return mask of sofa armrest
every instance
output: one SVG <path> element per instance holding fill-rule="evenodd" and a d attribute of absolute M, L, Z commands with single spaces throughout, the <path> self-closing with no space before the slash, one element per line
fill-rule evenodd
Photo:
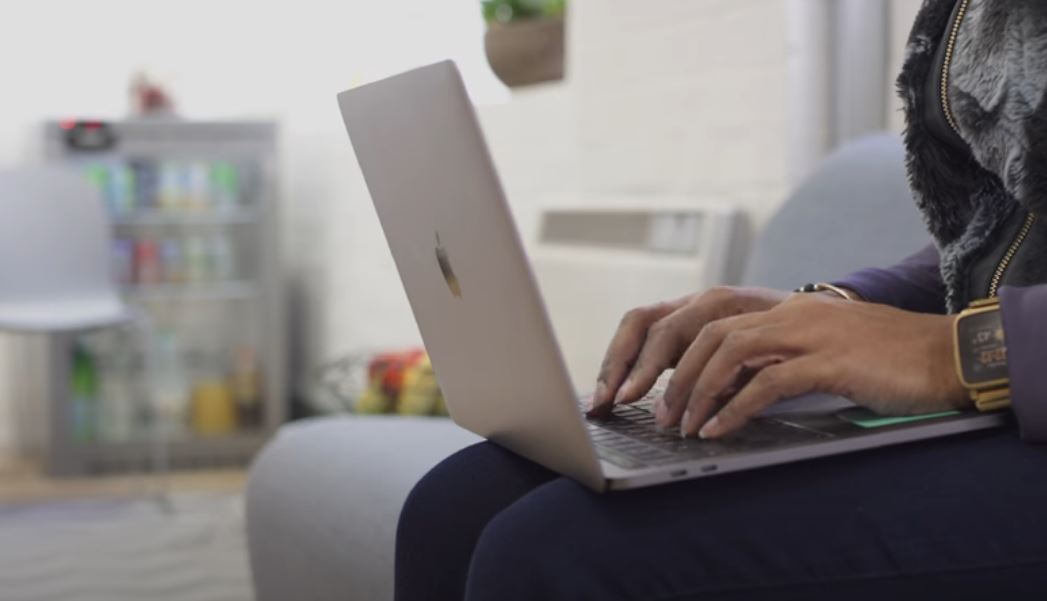
<path fill-rule="evenodd" d="M 399 512 L 410 489 L 431 467 L 452 453 L 481 439 L 444 418 L 427 418 L 341 416 L 301 421 L 284 427 L 257 457 L 250 471 L 246 503 L 249 556 L 258 601 L 330 601 L 391 599 L 395 531 Z"/>

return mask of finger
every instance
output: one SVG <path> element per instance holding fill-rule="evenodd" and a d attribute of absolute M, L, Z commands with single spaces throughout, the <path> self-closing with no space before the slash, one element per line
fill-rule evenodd
<path fill-rule="evenodd" d="M 780 325 L 773 325 L 735 330 L 726 335 L 705 364 L 691 391 L 681 418 L 681 435 L 690 435 L 713 414 L 724 398 L 730 398 L 745 388 L 738 381 L 741 373 L 758 374 L 769 366 L 784 361 L 800 352 L 803 332 Z"/>
<path fill-rule="evenodd" d="M 686 407 L 691 392 L 708 359 L 728 334 L 737 329 L 760 326 L 770 319 L 765 312 L 744 314 L 713 321 L 705 325 L 677 363 L 676 367 L 664 394 L 666 409 L 663 420 L 657 423 L 664 427 L 677 423 Z"/>
<path fill-rule="evenodd" d="M 650 389 L 665 370 L 678 365 L 690 342 L 687 337 L 687 332 L 694 331 L 695 323 L 705 318 L 698 312 L 705 307 L 697 306 L 677 311 L 656 323 L 652 326 L 639 356 L 618 392 L 614 403 L 631 403 L 639 399 Z M 722 321 L 742 327 L 747 323 L 759 321 L 756 313 L 729 317 Z"/>
<path fill-rule="evenodd" d="M 610 409 L 613 398 L 640 351 L 645 340 L 648 328 L 657 320 L 672 312 L 673 307 L 669 304 L 631 310 L 624 315 L 604 357 L 591 403 L 590 415 L 603 415 Z"/>
<path fill-rule="evenodd" d="M 719 438 L 739 430 L 751 419 L 779 400 L 794 397 L 824 388 L 831 374 L 831 364 L 822 357 L 816 356 L 807 356 L 767 367 L 762 370 L 733 398 L 711 419 L 702 426 L 700 433 L 701 438 Z M 695 422 L 687 425 L 695 428 L 699 425 Z"/>
<path fill-rule="evenodd" d="M 686 343 L 680 328 L 682 312 L 677 312 L 653 324 L 647 333 L 646 339 L 636 360 L 616 394 L 614 403 L 632 403 L 642 397 L 652 387 L 663 372 L 674 365 L 684 349 Z"/>

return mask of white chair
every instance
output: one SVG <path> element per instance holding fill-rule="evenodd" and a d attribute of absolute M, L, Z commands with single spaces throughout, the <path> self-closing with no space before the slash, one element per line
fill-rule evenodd
<path fill-rule="evenodd" d="M 125 324 L 136 326 L 146 350 L 147 378 L 152 369 L 152 343 L 148 318 L 135 312 L 122 301 L 113 274 L 108 219 L 100 193 L 75 170 L 50 167 L 0 171 L 0 331 L 68 336 L 95 329 Z M 154 470 L 167 472 L 166 445 L 158 421 L 154 417 L 153 456 Z"/>
<path fill-rule="evenodd" d="M 51 333 L 80 331 L 129 322 L 132 317 L 130 310 L 121 300 L 112 274 L 107 216 L 99 194 L 83 177 L 72 171 L 54 168 L 34 168 L 0 173 L 0 329 L 15 332 Z"/>

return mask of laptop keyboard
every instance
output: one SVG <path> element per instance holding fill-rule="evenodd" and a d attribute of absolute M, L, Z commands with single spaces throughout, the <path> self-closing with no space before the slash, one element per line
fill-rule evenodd
<path fill-rule="evenodd" d="M 635 404 L 615 406 L 610 418 L 588 420 L 586 424 L 599 458 L 626 469 L 634 469 L 708 458 L 823 440 L 827 435 L 793 426 L 770 418 L 758 418 L 753 420 L 740 431 L 725 439 L 707 440 L 680 437 L 677 429 L 659 430 L 655 424 L 654 402 L 664 389 L 659 386 Z"/>

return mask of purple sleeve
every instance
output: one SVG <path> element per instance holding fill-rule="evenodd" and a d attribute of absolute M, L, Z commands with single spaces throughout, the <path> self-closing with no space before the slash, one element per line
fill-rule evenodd
<path fill-rule="evenodd" d="M 1027 287 L 1001 286 L 1000 295 L 1002 319 L 1005 333 L 1013 410 L 1020 426 L 1022 438 L 1029 441 L 1047 442 L 1047 364 L 1047 321 L 1043 318 L 1047 310 L 1047 284 Z"/>
<path fill-rule="evenodd" d="M 932 244 L 894 266 L 887 268 L 868 268 L 853 273 L 833 283 L 856 292 L 866 301 L 894 306 L 906 310 L 927 313 L 945 313 L 945 291 L 939 269 L 940 258 L 937 250 Z"/>

